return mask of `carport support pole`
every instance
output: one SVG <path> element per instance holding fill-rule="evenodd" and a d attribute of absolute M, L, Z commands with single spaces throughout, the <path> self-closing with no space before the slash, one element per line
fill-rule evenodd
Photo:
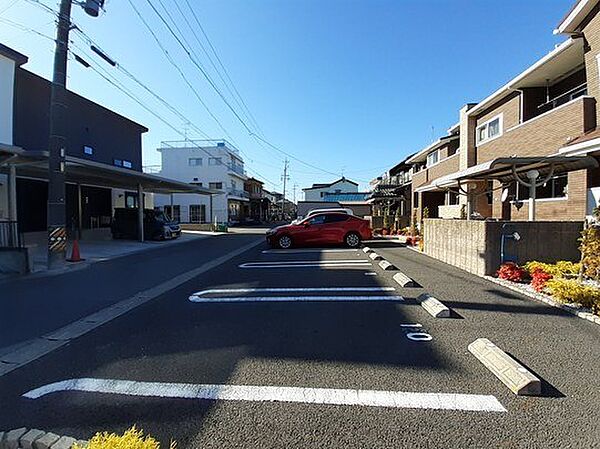
<path fill-rule="evenodd" d="M 169 219 L 170 218 L 172 222 L 174 218 L 174 212 L 173 207 L 174 209 L 174 204 L 173 193 L 171 193 L 170 196 L 170 215 Z"/>
<path fill-rule="evenodd" d="M 139 241 L 142 242 L 144 241 L 144 207 L 143 188 L 141 183 L 139 183 L 138 186 L 138 231 Z"/>
<path fill-rule="evenodd" d="M 82 237 L 82 193 L 81 184 L 77 184 L 77 215 L 78 213 L 77 220 L 77 236 L 80 241 Z"/>
<path fill-rule="evenodd" d="M 539 176 L 539 172 L 536 170 L 530 170 L 526 173 L 529 181 L 529 200 L 528 217 L 528 221 L 535 221 L 536 217 L 536 191 L 537 185 L 536 181 Z"/>
<path fill-rule="evenodd" d="M 213 218 L 213 194 L 209 194 L 209 216 L 210 218 L 209 223 L 212 223 L 214 219 Z"/>
<path fill-rule="evenodd" d="M 9 165 L 8 189 L 9 217 L 9 221 L 17 222 L 17 208 L 16 175 L 16 168 L 14 164 Z"/>

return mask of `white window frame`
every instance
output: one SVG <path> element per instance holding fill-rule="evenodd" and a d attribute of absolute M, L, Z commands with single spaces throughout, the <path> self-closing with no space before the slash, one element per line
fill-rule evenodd
<path fill-rule="evenodd" d="M 436 150 L 429 153 L 426 157 L 426 167 L 428 168 L 440 162 L 440 153 L 439 149 L 436 149 Z M 436 161 L 430 164 L 430 155 L 431 157 L 434 153 L 436 156 Z"/>
<path fill-rule="evenodd" d="M 477 144 L 487 143 L 488 142 L 498 138 L 502 136 L 504 131 L 503 120 L 503 113 L 499 113 L 485 122 L 476 127 L 476 138 Z M 490 137 L 489 134 L 489 124 L 495 120 L 499 120 L 499 132 L 497 135 Z M 480 138 L 480 130 L 485 128 L 485 138 Z"/>
<path fill-rule="evenodd" d="M 203 161 L 202 158 L 188 158 L 188 166 L 201 166 L 203 165 Z"/>

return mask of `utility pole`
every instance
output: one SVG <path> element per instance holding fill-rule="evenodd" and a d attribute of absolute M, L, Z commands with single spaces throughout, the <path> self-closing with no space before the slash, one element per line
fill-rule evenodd
<path fill-rule="evenodd" d="M 48 148 L 48 194 L 47 217 L 48 245 L 48 269 L 59 268 L 65 264 L 66 246 L 65 163 L 67 142 L 66 137 L 67 126 L 66 83 L 69 32 L 71 28 L 71 9 L 73 0 L 61 0 L 59 10 L 56 35 L 50 105 L 50 130 Z M 89 15 L 96 17 L 105 0 L 88 0 L 79 3 Z"/>
<path fill-rule="evenodd" d="M 285 206 L 286 188 L 286 184 L 289 179 L 288 170 L 288 166 L 289 162 L 286 157 L 284 164 L 284 169 L 282 177 L 283 182 L 283 186 L 282 207 L 282 215 L 285 220 Z"/>
<path fill-rule="evenodd" d="M 293 202 L 296 203 L 296 192 L 298 185 L 295 183 L 294 182 L 293 189 Z"/>

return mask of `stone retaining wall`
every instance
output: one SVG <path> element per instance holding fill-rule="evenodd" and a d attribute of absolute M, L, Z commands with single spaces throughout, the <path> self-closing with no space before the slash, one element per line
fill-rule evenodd
<path fill-rule="evenodd" d="M 87 447 L 88 441 L 79 440 L 66 436 L 61 436 L 50 432 L 46 432 L 38 429 L 28 429 L 24 427 L 18 429 L 14 429 L 6 432 L 0 431 L 0 449 L 71 449 L 76 443 L 80 447 Z"/>

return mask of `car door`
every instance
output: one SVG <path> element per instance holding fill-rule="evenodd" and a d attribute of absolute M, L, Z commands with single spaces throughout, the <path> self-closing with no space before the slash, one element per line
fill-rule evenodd
<path fill-rule="evenodd" d="M 347 214 L 339 213 L 327 214 L 325 217 L 325 222 L 322 227 L 322 235 L 323 243 L 330 244 L 337 244 L 343 242 L 346 231 L 346 223 L 349 217 Z"/>
<path fill-rule="evenodd" d="M 322 235 L 322 229 L 324 225 L 325 219 L 325 214 L 319 214 L 321 215 L 316 215 L 304 221 L 300 226 L 298 233 L 299 238 L 296 238 L 296 241 L 301 244 L 320 244 L 323 238 Z"/>

